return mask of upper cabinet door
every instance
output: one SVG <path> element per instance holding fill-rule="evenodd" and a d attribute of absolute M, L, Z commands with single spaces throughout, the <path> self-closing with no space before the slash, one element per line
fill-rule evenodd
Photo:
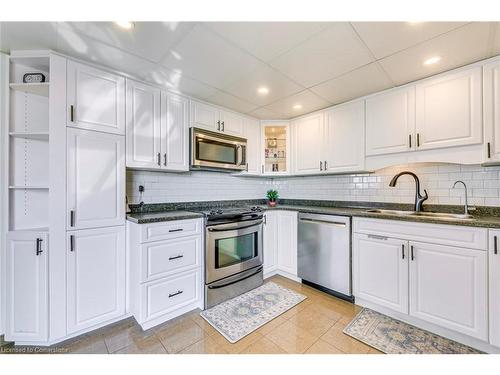
<path fill-rule="evenodd" d="M 126 135 L 127 147 L 127 158 L 126 162 L 128 167 L 148 168 L 161 168 L 160 129 L 160 90 L 154 87 L 150 86 L 131 80 L 127 80 L 127 93 L 126 97 L 127 107 L 127 131 Z"/>
<path fill-rule="evenodd" d="M 488 340 L 488 309 L 487 252 L 485 251 L 415 242 L 410 242 L 410 315 L 418 318 L 482 340 Z"/>
<path fill-rule="evenodd" d="M 117 134 L 125 134 L 125 79 L 120 76 L 93 68 L 89 66 L 71 61 L 68 61 L 67 72 L 67 125 L 69 126 L 92 130 Z"/>
<path fill-rule="evenodd" d="M 484 162 L 496 162 L 500 161 L 500 59 L 484 65 L 483 89 L 484 107 L 484 121 L 485 141 Z"/>
<path fill-rule="evenodd" d="M 500 230 L 489 230 L 489 289 L 489 330 L 490 344 L 500 347 Z"/>
<path fill-rule="evenodd" d="M 123 225 L 125 220 L 125 172 L 124 137 L 115 135 L 77 129 L 67 129 L 67 221 L 68 229 L 80 229 L 119 225 Z"/>
<path fill-rule="evenodd" d="M 482 130 L 482 68 L 478 66 L 453 73 L 447 73 L 432 79 L 426 80 L 416 85 L 416 126 L 417 148 L 419 150 L 468 145 L 481 143 L 483 139 Z"/>
<path fill-rule="evenodd" d="M 261 135 L 260 122 L 261 121 L 247 118 L 245 121 L 243 137 L 247 139 L 246 160 L 246 174 L 259 175 L 261 172 L 261 150 L 260 146 L 261 142 Z"/>
<path fill-rule="evenodd" d="M 243 132 L 245 119 L 244 117 L 232 112 L 220 111 L 220 130 L 224 133 L 238 136 L 242 136 Z"/>
<path fill-rule="evenodd" d="M 298 174 L 309 174 L 318 173 L 324 170 L 323 149 L 323 113 L 313 115 L 301 118 L 292 122 L 293 148 L 293 160 L 294 172 Z"/>
<path fill-rule="evenodd" d="M 121 226 L 69 232 L 67 238 L 66 268 L 67 272 L 67 328 L 69 334 L 124 315 L 125 311 L 126 289 L 126 262 L 125 227 Z"/>
<path fill-rule="evenodd" d="M 189 159 L 188 128 L 189 100 L 185 97 L 178 95 L 162 92 L 161 97 L 161 152 L 163 156 L 162 165 L 164 169 L 179 171 L 189 171 Z"/>
<path fill-rule="evenodd" d="M 48 241 L 47 233 L 23 232 L 10 232 L 7 236 L 6 263 L 7 278 L 6 282 L 7 310 L 7 316 L 5 337 L 7 341 L 40 342 L 46 341 L 48 337 Z"/>
<path fill-rule="evenodd" d="M 198 102 L 194 100 L 191 100 L 191 106 L 190 104 L 191 111 L 190 126 L 193 127 L 204 128 L 208 130 L 214 131 L 218 131 L 221 129 L 220 124 L 220 118 L 219 109 L 204 103 Z"/>
<path fill-rule="evenodd" d="M 366 156 L 396 153 L 409 151 L 414 149 L 415 145 L 414 135 L 415 123 L 415 90 L 413 86 L 392 90 L 366 99 Z"/>
<path fill-rule="evenodd" d="M 359 171 L 364 170 L 365 148 L 365 104 L 363 100 L 336 107 L 333 109 L 325 112 L 325 155 L 326 159 L 324 168 L 326 172 L 336 172 Z"/>

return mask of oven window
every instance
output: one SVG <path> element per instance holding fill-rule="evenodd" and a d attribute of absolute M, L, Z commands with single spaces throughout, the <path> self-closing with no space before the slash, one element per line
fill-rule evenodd
<path fill-rule="evenodd" d="M 237 164 L 237 150 L 236 146 L 226 143 L 207 140 L 205 139 L 197 138 L 196 147 L 196 157 L 198 160 L 218 163 L 227 164 Z"/>
<path fill-rule="evenodd" d="M 237 264 L 258 256 L 257 241 L 258 233 L 252 233 L 236 237 L 224 238 L 215 240 L 215 266 L 217 269 Z"/>

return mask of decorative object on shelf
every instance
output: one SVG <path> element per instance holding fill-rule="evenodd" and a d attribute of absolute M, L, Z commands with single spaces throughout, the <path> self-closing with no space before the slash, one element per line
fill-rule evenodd
<path fill-rule="evenodd" d="M 276 148 L 277 146 L 277 139 L 275 138 L 270 138 L 267 140 L 268 146 L 268 148 Z"/>
<path fill-rule="evenodd" d="M 268 199 L 268 204 L 270 207 L 274 207 L 276 206 L 279 195 L 277 190 L 275 190 L 271 189 L 267 191 L 266 195 Z M 274 168 L 273 169 L 274 171 Z"/>
<path fill-rule="evenodd" d="M 41 83 L 45 82 L 46 78 L 44 74 L 42 73 L 27 73 L 23 75 L 23 83 Z"/>

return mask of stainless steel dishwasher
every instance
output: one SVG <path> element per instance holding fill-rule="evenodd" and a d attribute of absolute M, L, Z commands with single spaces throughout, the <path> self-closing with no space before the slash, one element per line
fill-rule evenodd
<path fill-rule="evenodd" d="M 353 301 L 351 286 L 351 232 L 350 217 L 299 213 L 298 219 L 298 276 L 302 279 L 303 283 L 307 284 L 344 299 Z"/>

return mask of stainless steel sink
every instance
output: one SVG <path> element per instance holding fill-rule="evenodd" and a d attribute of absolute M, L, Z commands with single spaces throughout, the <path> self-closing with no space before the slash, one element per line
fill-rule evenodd
<path fill-rule="evenodd" d="M 448 213 L 427 212 L 423 211 L 419 212 L 413 211 L 387 210 L 389 209 L 370 209 L 365 211 L 368 213 L 376 213 L 400 216 L 414 216 L 436 218 L 443 219 L 447 219 L 454 220 L 452 219 L 467 220 L 471 220 L 475 218 L 471 215 Z"/>

